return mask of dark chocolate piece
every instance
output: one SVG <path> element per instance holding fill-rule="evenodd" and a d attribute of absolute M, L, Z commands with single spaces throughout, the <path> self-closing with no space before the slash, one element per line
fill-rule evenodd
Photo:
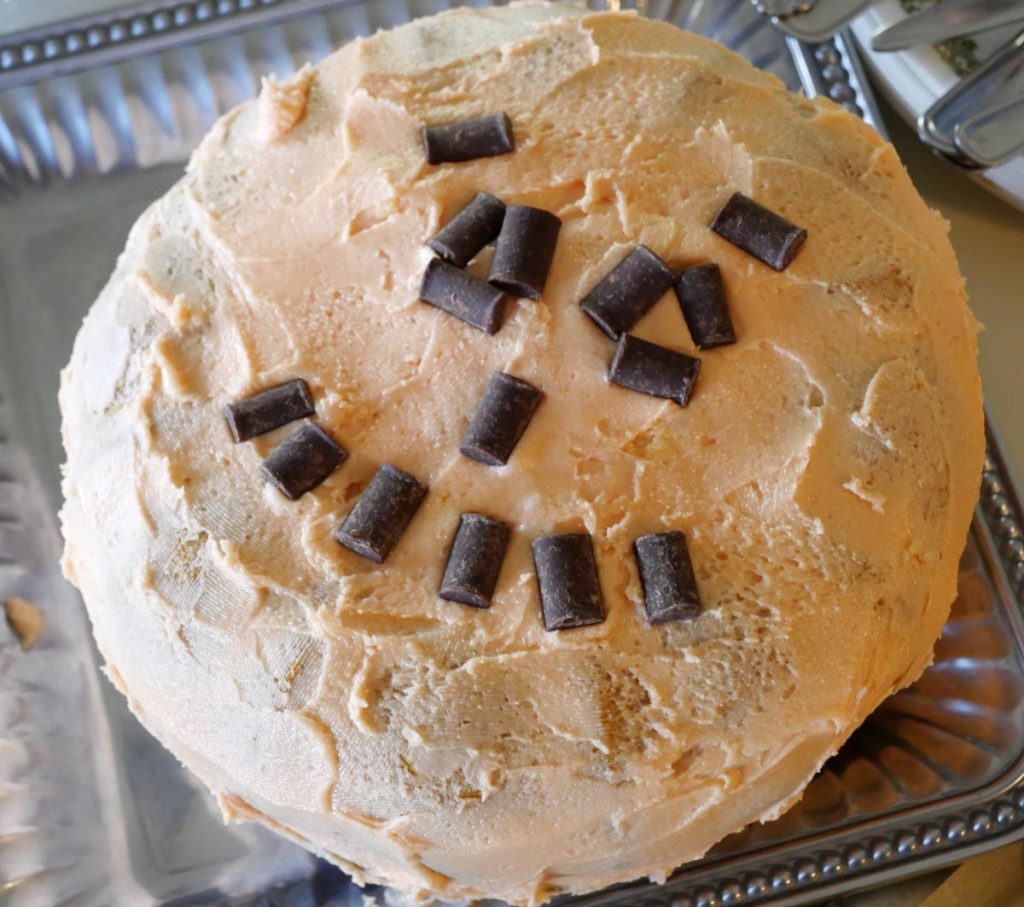
<path fill-rule="evenodd" d="M 437 258 L 430 261 L 425 272 L 420 291 L 420 300 L 432 305 L 489 334 L 495 334 L 501 326 L 506 298 L 502 291 L 458 268 Z"/>
<path fill-rule="evenodd" d="M 693 266 L 684 270 L 675 286 L 675 292 L 694 343 L 700 350 L 735 343 L 736 338 L 728 307 L 720 268 L 716 263 Z"/>
<path fill-rule="evenodd" d="M 608 381 L 651 396 L 672 399 L 681 406 L 687 405 L 700 370 L 700 360 L 640 339 L 625 333 L 620 336 L 607 375 Z"/>
<path fill-rule="evenodd" d="M 381 466 L 348 515 L 334 533 L 335 540 L 352 551 L 376 563 L 382 563 L 394 548 L 429 490 L 413 476 L 389 464 Z"/>
<path fill-rule="evenodd" d="M 505 112 L 449 124 L 423 127 L 422 140 L 428 164 L 438 164 L 448 162 L 460 162 L 508 153 L 514 151 L 514 141 L 511 123 Z"/>
<path fill-rule="evenodd" d="M 491 466 L 504 466 L 529 424 L 542 396 L 541 391 L 526 381 L 505 373 L 498 372 L 493 374 L 460 446 L 460 453 L 472 459 Z"/>
<path fill-rule="evenodd" d="M 779 215 L 739 193 L 734 193 L 719 212 L 711 225 L 711 229 L 733 244 L 777 271 L 782 271 L 789 265 L 807 238 L 807 231 L 794 225 Z"/>
<path fill-rule="evenodd" d="M 347 459 L 347 452 L 339 445 L 319 426 L 307 420 L 284 440 L 261 464 L 260 470 L 266 480 L 272 484 L 290 500 L 295 500 L 319 485 L 342 463 Z"/>
<path fill-rule="evenodd" d="M 600 623 L 605 620 L 604 604 L 590 534 L 580 533 L 537 538 L 532 542 L 532 550 L 539 584 L 543 617 L 546 629 L 552 631 Z"/>
<path fill-rule="evenodd" d="M 440 258 L 462 269 L 486 246 L 496 239 L 501 229 L 507 207 L 495 196 L 481 192 L 445 225 L 427 244 Z"/>
<path fill-rule="evenodd" d="M 697 617 L 701 611 L 701 603 L 684 533 L 679 531 L 670 531 L 638 537 L 633 543 L 644 592 L 644 604 L 648 622 L 653 624 L 676 620 L 688 620 Z"/>
<path fill-rule="evenodd" d="M 517 296 L 536 300 L 540 298 L 551 266 L 562 221 L 556 215 L 538 208 L 514 205 L 507 208 L 489 271 L 488 282 Z"/>
<path fill-rule="evenodd" d="M 271 388 L 225 407 L 224 415 L 235 442 L 243 442 L 271 431 L 292 421 L 312 415 L 315 411 L 311 394 L 305 380 L 295 379 Z"/>
<path fill-rule="evenodd" d="M 480 608 L 489 607 L 505 555 L 510 533 L 509 526 L 479 513 L 463 513 L 452 543 L 439 593 L 441 598 Z"/>
<path fill-rule="evenodd" d="M 645 246 L 639 245 L 595 286 L 581 303 L 582 309 L 606 335 L 615 341 L 624 332 L 631 330 L 636 324 L 675 283 L 676 276 L 655 253 Z"/>

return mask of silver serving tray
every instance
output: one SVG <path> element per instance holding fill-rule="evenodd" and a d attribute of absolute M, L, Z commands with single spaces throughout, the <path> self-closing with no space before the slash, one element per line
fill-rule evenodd
<path fill-rule="evenodd" d="M 223 827 L 213 801 L 131 717 L 121 698 L 101 679 L 81 603 L 57 569 L 60 443 L 56 380 L 82 316 L 106 280 L 135 217 L 177 179 L 187 155 L 220 113 L 255 93 L 262 72 L 286 73 L 357 35 L 448 7 L 444 0 L 201 0 L 165 6 L 161 3 L 0 40 L 0 600 L 16 593 L 40 602 L 49 622 L 37 649 L 23 654 L 0 620 L 0 904 L 12 907 L 171 905 L 363 905 L 363 894 L 339 871 L 259 827 Z M 960 597 L 936 651 L 936 663 L 914 687 L 889 699 L 814 780 L 799 805 L 775 823 L 745 830 L 663 884 L 637 883 L 574 900 L 581 905 L 800 905 L 925 871 L 1024 836 L 1024 543 L 1020 506 L 994 436 L 990 438 L 979 506 L 961 569 Z M 877 125 L 874 105 L 845 37 L 812 48 L 781 37 L 742 0 L 651 0 L 645 12 L 715 37 L 808 94 L 827 94 Z M 394 904 L 393 891 L 369 889 L 379 904 Z"/>

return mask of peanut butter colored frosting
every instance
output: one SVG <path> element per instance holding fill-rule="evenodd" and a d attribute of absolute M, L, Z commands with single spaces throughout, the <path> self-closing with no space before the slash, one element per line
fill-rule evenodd
<path fill-rule="evenodd" d="M 355 878 L 449 899 L 495 897 L 526 904 L 644 876 L 660 878 L 748 823 L 778 816 L 879 701 L 921 674 L 948 612 L 980 472 L 983 438 L 975 330 L 944 222 L 919 198 L 890 145 L 828 100 L 806 100 L 711 41 L 633 15 L 534 5 L 450 12 L 359 41 L 222 118 L 196 152 L 183 179 L 138 220 L 110 281 L 86 319 L 63 377 L 66 573 L 82 590 L 109 675 L 142 723 L 215 792 L 227 819 L 260 821 L 343 867 Z M 639 242 L 673 265 L 720 263 L 739 342 L 699 353 L 671 293 L 637 327 L 638 336 L 702 358 L 703 370 L 688 408 L 606 383 L 612 344 L 579 310 L 578 301 Z M 556 213 L 564 223 L 542 300 L 515 300 L 493 338 L 417 300 L 428 238 L 479 191 Z M 259 463 L 295 426 L 235 445 L 222 418 L 223 405 L 298 376 L 310 383 L 319 421 L 352 456 L 318 489 L 292 503 L 260 478 Z M 545 632 L 529 545 L 536 536 L 576 531 L 592 533 L 608 619 L 594 627 Z M 389 560 L 377 566 L 340 547 L 330 536 L 381 463 L 392 463 L 430 485 L 428 496 Z M 472 510 L 509 522 L 514 532 L 489 611 L 439 600 L 437 589 L 460 513 Z M 639 534 L 685 530 L 705 610 L 696 620 L 648 626 L 631 543 Z M 491 373 L 504 370 L 541 388 L 546 396 L 506 467 L 489 468 L 458 454 L 459 443 Z M 774 272 L 707 229 L 717 210 L 737 190 L 808 230 L 808 241 L 786 272 Z M 425 164 L 420 127 L 503 111 L 513 121 L 515 153 L 440 167 Z"/>

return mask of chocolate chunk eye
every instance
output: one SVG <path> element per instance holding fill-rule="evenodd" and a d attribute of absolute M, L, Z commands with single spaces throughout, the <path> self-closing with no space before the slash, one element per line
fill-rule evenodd
<path fill-rule="evenodd" d="M 382 563 L 392 551 L 415 514 L 429 490 L 413 476 L 389 464 L 380 467 L 352 510 L 334 533 L 335 540 L 352 551 L 376 563 Z"/>
<path fill-rule="evenodd" d="M 807 231 L 794 225 L 779 215 L 739 193 L 735 193 L 720 210 L 711 225 L 711 229 L 734 245 L 778 271 L 784 270 L 791 262 L 806 240 Z"/>
<path fill-rule="evenodd" d="M 529 424 L 542 396 L 540 390 L 522 379 L 500 372 L 492 375 L 484 395 L 479 404 L 460 447 L 460 453 L 472 459 L 491 466 L 504 466 Z"/>
<path fill-rule="evenodd" d="M 632 335 L 623 333 L 619 339 L 607 376 L 610 382 L 651 396 L 670 399 L 682 406 L 687 406 L 700 369 L 700 360 L 640 339 Z"/>
<path fill-rule="evenodd" d="M 705 349 L 735 343 L 736 338 L 726 300 L 724 284 L 719 266 L 713 263 L 694 266 L 683 270 L 674 288 L 694 344 L 701 349 Z"/>
<path fill-rule="evenodd" d="M 636 324 L 673 285 L 677 277 L 655 253 L 645 246 L 639 245 L 599 282 L 582 301 L 581 308 L 605 334 L 615 341 L 624 332 L 631 330 Z"/>
<path fill-rule="evenodd" d="M 321 428 L 308 420 L 298 428 L 264 460 L 260 467 L 262 475 L 290 500 L 295 500 L 322 483 L 348 457 L 347 452 Z"/>
<path fill-rule="evenodd" d="M 539 586 L 543 617 L 546 629 L 550 631 L 574 628 L 603 622 L 605 618 L 604 604 L 590 534 L 581 533 L 543 537 L 533 540 L 532 549 Z"/>
<path fill-rule="evenodd" d="M 486 246 L 498 237 L 505 215 L 506 205 L 494 196 L 480 192 L 428 242 L 428 246 L 443 259 L 456 267 L 463 268 Z"/>
<path fill-rule="evenodd" d="M 506 299 L 504 292 L 450 264 L 435 258 L 428 264 L 420 289 L 420 300 L 432 305 L 489 334 L 495 334 L 501 326 Z"/>
<path fill-rule="evenodd" d="M 651 624 L 677 620 L 687 620 L 697 617 L 701 611 L 701 603 L 684 533 L 676 531 L 641 536 L 634 541 L 634 548 L 644 592 L 644 602 L 647 619 Z"/>
<path fill-rule="evenodd" d="M 509 526 L 479 513 L 466 513 L 461 516 L 459 525 L 451 547 L 439 593 L 443 599 L 482 608 L 489 607 L 505 555 L 510 533 Z"/>
<path fill-rule="evenodd" d="M 476 119 L 467 120 L 449 124 L 428 126 L 422 129 L 422 141 L 428 163 L 435 165 L 448 162 L 460 162 L 508 153 L 514 151 L 514 139 L 510 120 L 504 112 Z"/>
<path fill-rule="evenodd" d="M 514 205 L 507 207 L 487 279 L 491 284 L 518 296 L 536 300 L 541 297 L 553 258 L 561 225 L 560 219 L 555 215 L 538 208 Z"/>
<path fill-rule="evenodd" d="M 311 394 L 306 382 L 301 379 L 294 379 L 232 404 L 228 404 L 224 410 L 224 415 L 235 442 L 244 442 L 301 418 L 312 415 L 315 411 Z"/>

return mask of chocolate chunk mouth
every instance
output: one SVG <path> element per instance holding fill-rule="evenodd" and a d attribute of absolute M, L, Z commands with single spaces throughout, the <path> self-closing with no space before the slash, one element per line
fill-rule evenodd
<path fill-rule="evenodd" d="M 426 496 L 428 488 L 412 475 L 388 463 L 379 468 L 351 511 L 334 533 L 335 540 L 348 549 L 375 563 L 383 563 L 394 549 Z"/>
<path fill-rule="evenodd" d="M 606 616 L 591 536 L 585 532 L 536 538 L 531 544 L 539 586 L 543 618 L 547 631 L 568 629 L 601 623 Z"/>
<path fill-rule="evenodd" d="M 481 608 L 489 608 L 504 559 L 511 531 L 508 525 L 479 513 L 463 513 L 450 549 L 439 593 L 442 599 Z"/>
<path fill-rule="evenodd" d="M 652 624 L 680 620 L 689 620 L 697 617 L 701 612 L 701 602 L 692 565 L 685 534 L 679 530 L 640 536 L 633 544 L 644 593 L 644 605 L 648 622 Z"/>
<path fill-rule="evenodd" d="M 503 372 L 493 374 L 473 416 L 459 449 L 464 456 L 490 466 L 502 466 L 507 463 L 514 449 L 527 429 L 543 396 L 540 390 L 528 382 Z"/>

